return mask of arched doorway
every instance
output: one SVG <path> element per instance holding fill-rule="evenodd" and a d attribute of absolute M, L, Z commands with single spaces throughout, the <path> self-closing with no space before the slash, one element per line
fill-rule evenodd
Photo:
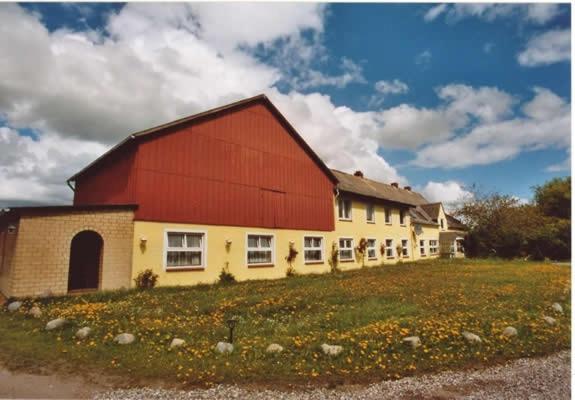
<path fill-rule="evenodd" d="M 87 289 L 98 289 L 99 283 L 100 268 L 102 256 L 103 240 L 99 234 L 93 231 L 86 230 L 75 235 L 71 242 L 69 271 L 68 284 L 68 291 Z"/>

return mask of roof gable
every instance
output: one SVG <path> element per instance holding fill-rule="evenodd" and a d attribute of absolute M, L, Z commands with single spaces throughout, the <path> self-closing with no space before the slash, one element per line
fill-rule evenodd
<path fill-rule="evenodd" d="M 73 181 L 93 168 L 101 164 L 101 162 L 132 143 L 138 144 L 143 139 L 149 140 L 162 134 L 168 134 L 175 131 L 175 129 L 183 126 L 187 126 L 204 121 L 207 119 L 216 118 L 224 113 L 243 108 L 257 103 L 265 105 L 273 115 L 322 171 L 332 183 L 337 184 L 338 181 L 336 177 L 304 140 L 290 123 L 264 94 L 256 96 L 183 118 L 164 124 L 138 132 L 132 134 L 95 160 L 83 169 L 68 179 L 68 182 Z"/>

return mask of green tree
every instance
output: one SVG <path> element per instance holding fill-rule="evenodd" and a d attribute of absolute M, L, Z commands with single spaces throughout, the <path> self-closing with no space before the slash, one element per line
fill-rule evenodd
<path fill-rule="evenodd" d="M 540 186 L 534 187 L 534 196 L 535 202 L 545 216 L 555 217 L 565 219 L 569 219 L 571 215 L 571 176 L 563 178 L 555 178 Z"/>

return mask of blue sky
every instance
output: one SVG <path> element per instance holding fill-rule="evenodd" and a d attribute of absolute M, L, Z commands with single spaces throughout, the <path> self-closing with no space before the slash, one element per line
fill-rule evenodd
<path fill-rule="evenodd" d="M 348 171 L 361 169 L 371 178 L 413 185 L 431 200 L 454 201 L 475 185 L 483 191 L 501 191 L 528 200 L 532 187 L 551 178 L 570 174 L 570 5 L 460 4 L 286 4 L 281 11 L 273 4 L 198 5 L 170 4 L 63 4 L 29 3 L 0 5 L 1 51 L 8 56 L 9 66 L 0 70 L 0 91 L 10 95 L 0 99 L 0 140 L 9 154 L 0 165 L 0 203 L 67 202 L 71 196 L 64 179 L 131 132 L 257 93 L 266 92 L 328 165 Z M 22 73 L 35 64 L 40 66 L 32 83 L 26 83 Z M 233 22 L 221 16 L 227 13 L 235 15 Z"/>

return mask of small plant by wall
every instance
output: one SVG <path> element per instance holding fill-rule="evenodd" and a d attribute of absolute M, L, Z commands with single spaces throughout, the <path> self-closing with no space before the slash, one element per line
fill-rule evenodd
<path fill-rule="evenodd" d="M 237 281 L 235 277 L 229 270 L 229 263 L 226 262 L 226 263 L 225 267 L 223 267 L 219 275 L 219 283 L 226 284 L 231 284 L 236 282 Z"/>
<path fill-rule="evenodd" d="M 288 263 L 288 268 L 286 271 L 286 276 L 289 277 L 297 275 L 295 268 L 293 267 L 293 263 L 298 255 L 298 251 L 296 250 L 293 242 L 290 242 L 289 245 L 288 254 L 285 258 Z"/>
<path fill-rule="evenodd" d="M 361 238 L 358 245 L 355 250 L 356 250 L 356 254 L 357 256 L 361 261 L 362 266 L 364 266 L 365 256 L 367 248 L 367 241 L 365 238 Z"/>
<path fill-rule="evenodd" d="M 332 273 L 340 272 L 339 271 L 339 249 L 336 243 L 334 242 L 333 241 L 329 259 L 328 260 L 328 264 L 330 265 L 330 269 Z"/>
<path fill-rule="evenodd" d="M 145 270 L 140 272 L 134 279 L 135 284 L 137 289 L 151 289 L 156 286 L 157 282 L 159 276 L 150 269 Z"/>

